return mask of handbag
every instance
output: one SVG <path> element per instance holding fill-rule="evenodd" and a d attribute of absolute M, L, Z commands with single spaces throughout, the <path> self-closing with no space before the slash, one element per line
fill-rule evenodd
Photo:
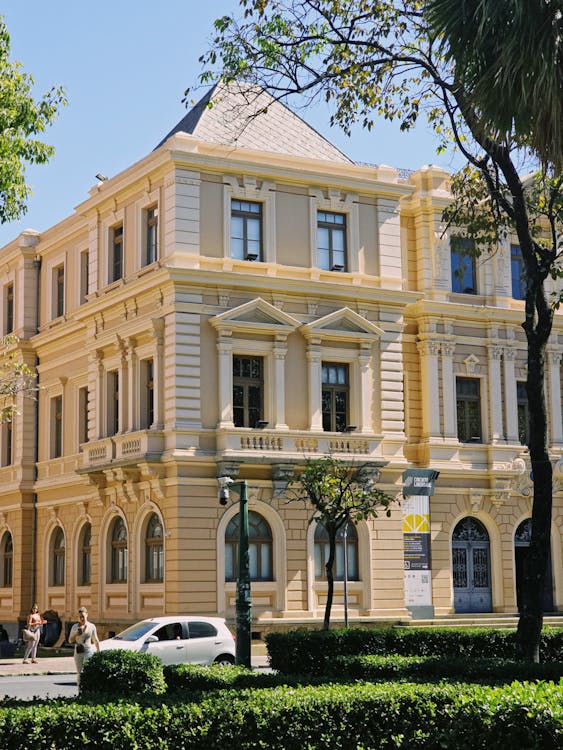
<path fill-rule="evenodd" d="M 80 654 L 85 652 L 85 648 L 84 644 L 81 643 L 77 643 L 76 646 L 76 653 Z"/>
<path fill-rule="evenodd" d="M 28 642 L 36 640 L 35 639 L 35 633 L 34 633 L 30 630 L 26 628 L 22 630 L 22 636 L 23 640 Z"/>

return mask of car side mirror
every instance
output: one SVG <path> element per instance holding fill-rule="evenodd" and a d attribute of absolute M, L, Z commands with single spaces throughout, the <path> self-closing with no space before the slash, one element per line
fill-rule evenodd
<path fill-rule="evenodd" d="M 158 637 L 154 635 L 151 635 L 146 638 L 145 643 L 148 644 L 152 643 L 157 642 L 159 641 Z"/>

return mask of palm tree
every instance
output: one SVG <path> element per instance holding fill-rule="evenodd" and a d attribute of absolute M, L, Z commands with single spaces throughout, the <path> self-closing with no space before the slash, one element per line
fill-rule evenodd
<path fill-rule="evenodd" d="M 544 165 L 552 165 L 558 173 L 563 166 L 563 4 L 561 0 L 428 0 L 426 14 L 435 33 L 442 38 L 446 57 L 455 61 L 458 81 L 466 90 L 470 90 L 485 122 L 502 136 L 516 135 L 519 142 L 533 150 Z"/>

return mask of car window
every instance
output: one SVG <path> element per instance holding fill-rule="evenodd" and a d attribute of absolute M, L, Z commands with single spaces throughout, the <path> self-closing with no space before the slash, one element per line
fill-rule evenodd
<path fill-rule="evenodd" d="M 217 635 L 217 630 L 211 623 L 195 621 L 191 621 L 188 623 L 189 637 L 194 638 L 213 637 Z"/>
<path fill-rule="evenodd" d="M 170 623 L 163 626 L 156 631 L 152 634 L 157 637 L 159 641 L 179 640 L 184 638 L 183 631 L 181 623 Z"/>
<path fill-rule="evenodd" d="M 114 636 L 116 640 L 134 641 L 146 635 L 154 626 L 154 622 L 144 621 L 143 622 L 137 623 Z"/>

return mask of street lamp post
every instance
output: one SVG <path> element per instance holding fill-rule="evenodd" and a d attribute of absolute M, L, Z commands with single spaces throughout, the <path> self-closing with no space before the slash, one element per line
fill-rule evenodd
<path fill-rule="evenodd" d="M 227 477 L 220 477 L 220 503 L 226 506 L 228 499 L 228 488 L 238 489 L 239 495 L 239 528 L 238 571 L 236 605 L 236 664 L 251 668 L 251 593 L 249 559 L 248 488 L 246 480 L 234 481 Z"/>
<path fill-rule="evenodd" d="M 349 522 L 347 518 L 344 527 L 343 536 L 344 580 L 344 610 L 345 628 L 348 628 L 348 555 L 347 542 L 348 524 Z"/>

